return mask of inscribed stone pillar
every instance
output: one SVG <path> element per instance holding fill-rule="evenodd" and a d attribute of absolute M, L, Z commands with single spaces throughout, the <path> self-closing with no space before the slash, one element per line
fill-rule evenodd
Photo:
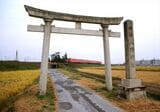
<path fill-rule="evenodd" d="M 134 43 L 134 39 L 133 26 L 133 22 L 130 20 L 128 20 L 124 22 L 124 32 L 125 48 L 125 56 L 126 64 L 125 62 L 126 66 L 126 78 L 128 79 L 132 79 L 136 78 L 135 73 L 136 75 L 135 70 L 135 54 Z"/>
<path fill-rule="evenodd" d="M 44 19 L 45 24 L 44 27 L 44 32 L 43 47 L 42 52 L 41 67 L 40 82 L 39 81 L 40 89 L 40 95 L 45 95 L 47 86 L 47 81 L 48 67 L 48 62 L 49 50 L 50 38 L 51 26 L 52 20 L 48 19 Z"/>
<path fill-rule="evenodd" d="M 102 25 L 103 31 L 103 41 L 104 51 L 104 55 L 105 69 L 105 80 L 108 91 L 111 91 L 112 89 L 112 81 L 111 66 L 110 55 L 109 40 L 109 36 L 108 25 Z"/>
<path fill-rule="evenodd" d="M 130 100 L 130 99 L 134 99 L 144 97 L 146 96 L 145 88 L 142 84 L 142 81 L 141 80 L 136 78 L 135 67 L 135 57 L 134 40 L 133 23 L 131 20 L 126 20 L 124 23 L 124 32 L 125 48 L 125 59 L 126 63 L 125 61 L 126 69 L 126 78 L 122 79 L 121 82 L 122 85 L 120 86 L 120 90 L 119 92 L 120 96 L 124 97 Z"/>

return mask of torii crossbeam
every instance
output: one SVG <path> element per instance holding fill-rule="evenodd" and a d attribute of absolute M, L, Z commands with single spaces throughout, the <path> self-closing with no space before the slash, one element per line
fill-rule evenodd
<path fill-rule="evenodd" d="M 48 65 L 49 46 L 50 42 L 50 33 L 54 33 L 73 34 L 79 35 L 98 36 L 103 36 L 104 53 L 105 69 L 105 77 L 107 89 L 110 91 L 112 90 L 112 81 L 111 68 L 110 55 L 109 42 L 109 38 L 107 37 L 120 37 L 120 33 L 118 32 L 111 32 L 108 28 L 109 25 L 119 25 L 123 18 L 124 17 L 107 17 L 109 18 L 103 17 L 97 17 L 89 16 L 77 15 L 62 13 L 55 12 L 43 10 L 28 6 L 25 5 L 25 8 L 29 15 L 30 16 L 44 19 L 45 25 L 40 26 L 30 25 L 28 27 L 28 31 L 40 32 L 44 32 L 43 48 L 42 52 L 41 69 L 40 82 L 39 80 L 40 88 L 40 95 L 44 95 L 46 92 L 47 79 Z M 58 20 L 75 22 L 75 29 L 73 28 L 65 28 L 55 27 L 51 25 L 53 20 Z M 102 31 L 100 30 L 87 30 L 81 29 L 81 23 L 87 23 L 100 24 L 102 27 Z"/>
<path fill-rule="evenodd" d="M 67 28 L 66 28 L 51 26 L 51 33 L 67 34 L 81 35 L 94 36 L 98 36 L 102 37 L 103 35 L 103 34 L 102 30 L 92 30 L 84 29 L 86 30 L 82 29 Z M 39 26 L 35 25 L 28 25 L 27 28 L 28 31 L 35 32 L 44 32 L 44 25 Z M 109 37 L 118 37 L 116 38 L 120 37 L 120 32 L 113 32 L 109 30 L 108 33 Z"/>

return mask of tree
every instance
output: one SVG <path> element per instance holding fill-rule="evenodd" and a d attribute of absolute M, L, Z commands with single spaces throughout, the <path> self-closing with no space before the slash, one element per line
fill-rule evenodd
<path fill-rule="evenodd" d="M 51 62 L 59 62 L 60 60 L 60 52 L 55 52 L 55 53 L 51 55 Z"/>
<path fill-rule="evenodd" d="M 67 61 L 67 53 L 65 53 L 63 57 L 62 55 L 62 61 L 63 63 Z"/>
<path fill-rule="evenodd" d="M 61 59 L 60 52 L 55 52 L 55 53 L 51 55 L 51 62 L 62 63 L 66 62 L 67 58 L 67 53 L 64 54 L 64 57 L 63 55 Z"/>

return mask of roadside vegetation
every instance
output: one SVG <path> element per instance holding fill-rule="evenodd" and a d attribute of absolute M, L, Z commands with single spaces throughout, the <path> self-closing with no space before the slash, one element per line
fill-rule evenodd
<path fill-rule="evenodd" d="M 129 101 L 118 97 L 118 84 L 120 84 L 120 79 L 126 76 L 125 75 L 124 69 L 122 66 L 118 67 L 119 66 L 114 66 L 112 67 L 113 83 L 114 88 L 112 92 L 108 92 L 105 86 L 103 66 L 95 65 L 97 66 L 90 65 L 84 64 L 86 65 L 80 64 L 82 65 L 74 64 L 68 64 L 70 65 L 63 67 L 62 69 L 58 69 L 70 78 L 83 86 L 84 86 L 92 90 L 103 97 L 105 99 L 107 99 L 114 103 L 116 105 L 129 112 L 140 112 L 138 111 L 145 112 L 159 112 L 160 110 L 160 86 L 160 70 L 158 70 L 153 67 L 147 68 L 147 70 L 145 70 L 145 67 L 141 67 L 143 68 L 143 72 L 142 70 L 137 72 L 138 77 L 142 79 L 145 83 L 144 83 L 147 88 L 147 92 L 148 98 L 133 100 Z M 118 69 L 117 71 L 117 68 L 121 68 L 120 70 Z M 116 69 L 113 68 L 115 67 Z M 150 72 L 149 70 L 150 68 Z"/>
<path fill-rule="evenodd" d="M 35 111 L 42 112 L 51 112 L 55 111 L 55 99 L 54 88 L 52 87 L 52 83 L 50 78 L 47 79 L 49 80 L 48 83 L 47 92 L 45 96 L 39 96 L 38 81 L 40 72 L 39 69 L 39 63 L 19 62 L 13 61 L 15 62 L 9 61 L 10 62 L 6 62 L 2 61 L 0 65 L 0 111 L 5 112 L 26 112 L 30 111 L 37 112 Z"/>

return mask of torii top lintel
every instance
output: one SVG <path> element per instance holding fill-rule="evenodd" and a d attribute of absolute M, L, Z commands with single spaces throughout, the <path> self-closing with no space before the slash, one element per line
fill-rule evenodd
<path fill-rule="evenodd" d="M 91 23 L 97 24 L 108 25 L 116 25 L 120 24 L 121 20 L 122 22 L 123 17 L 97 17 L 89 16 L 77 15 L 62 13 L 54 12 L 40 9 L 25 5 L 24 6 L 29 15 L 30 16 L 40 18 L 46 19 L 57 20 L 69 21 L 76 22 Z"/>

